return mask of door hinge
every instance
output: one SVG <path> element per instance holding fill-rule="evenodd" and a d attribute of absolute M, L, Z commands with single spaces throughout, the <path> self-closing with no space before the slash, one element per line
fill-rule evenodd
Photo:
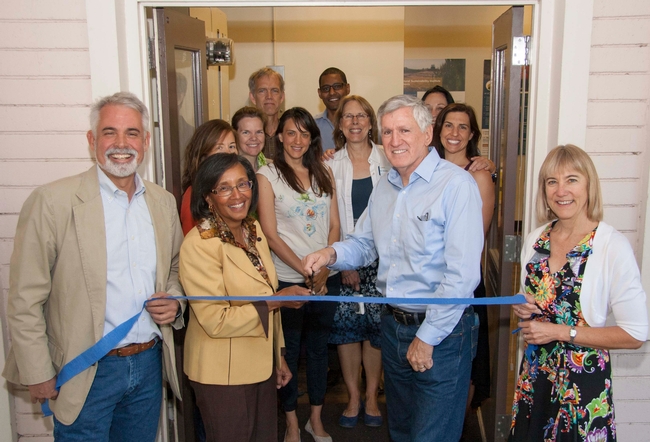
<path fill-rule="evenodd" d="M 504 257 L 504 262 L 518 262 L 521 250 L 521 236 L 517 235 L 505 235 L 504 242 L 504 247 L 503 251 Z"/>
<path fill-rule="evenodd" d="M 507 441 L 511 426 L 512 416 L 508 414 L 496 415 L 496 429 L 495 442 L 503 442 Z"/>
<path fill-rule="evenodd" d="M 520 66 L 529 65 L 529 54 L 530 36 L 522 36 L 520 37 L 514 37 L 512 47 L 512 66 Z"/>

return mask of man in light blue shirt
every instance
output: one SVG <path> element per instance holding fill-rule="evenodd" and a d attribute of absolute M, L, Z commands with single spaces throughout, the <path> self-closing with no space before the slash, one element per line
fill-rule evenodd
<path fill-rule="evenodd" d="M 347 82 L 346 74 L 341 70 L 335 67 L 329 67 L 319 76 L 319 85 L 318 94 L 326 108 L 325 111 L 314 116 L 315 121 L 320 130 L 322 147 L 323 151 L 336 148 L 333 138 L 334 124 L 334 116 L 338 108 L 341 99 L 350 93 L 350 86 Z"/>
<path fill-rule="evenodd" d="M 306 273 L 311 273 L 326 265 L 339 270 L 353 269 L 367 265 L 379 257 L 377 289 L 387 297 L 420 298 L 471 298 L 480 278 L 480 257 L 483 245 L 482 204 L 478 188 L 471 175 L 451 163 L 440 159 L 435 149 L 428 150 L 432 136 L 431 115 L 421 101 L 409 96 L 396 96 L 386 101 L 379 109 L 380 132 L 386 155 L 393 167 L 374 189 L 366 210 L 359 220 L 353 233 L 343 241 L 305 257 L 303 262 Z M 382 360 L 384 365 L 390 439 L 396 442 L 430 441 L 457 441 L 461 436 L 478 324 L 472 308 L 465 305 L 395 305 L 388 305 L 387 314 L 382 317 Z"/>

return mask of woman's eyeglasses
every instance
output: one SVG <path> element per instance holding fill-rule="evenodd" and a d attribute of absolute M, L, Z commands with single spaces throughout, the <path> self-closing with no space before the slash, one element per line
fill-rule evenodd
<path fill-rule="evenodd" d="M 244 181 L 239 183 L 235 186 L 222 185 L 215 188 L 210 191 L 211 193 L 221 197 L 226 197 L 230 196 L 233 192 L 235 188 L 241 193 L 250 191 L 253 186 L 253 181 Z"/>
<path fill-rule="evenodd" d="M 362 113 L 356 114 L 346 113 L 342 115 L 343 120 L 351 121 L 355 118 L 359 121 L 365 121 L 369 116 L 368 114 Z"/>

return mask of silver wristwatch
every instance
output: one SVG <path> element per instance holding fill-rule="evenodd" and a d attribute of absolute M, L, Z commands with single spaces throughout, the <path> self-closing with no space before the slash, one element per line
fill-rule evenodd
<path fill-rule="evenodd" d="M 577 330 L 576 330 L 575 326 L 571 326 L 570 333 L 569 332 L 570 340 L 570 344 L 574 344 L 574 341 L 577 334 Z"/>

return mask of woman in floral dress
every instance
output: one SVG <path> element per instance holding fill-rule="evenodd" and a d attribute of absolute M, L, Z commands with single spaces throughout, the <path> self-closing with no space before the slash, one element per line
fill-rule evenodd
<path fill-rule="evenodd" d="M 528 303 L 513 307 L 526 345 L 515 392 L 510 441 L 616 441 L 616 428 L 612 395 L 612 376 L 609 349 L 640 347 L 647 337 L 648 325 L 645 293 L 641 285 L 639 270 L 631 246 L 624 236 L 602 220 L 602 200 L 597 172 L 589 156 L 575 145 L 555 147 L 548 155 L 541 168 L 536 208 L 539 221 L 550 222 L 528 235 L 522 250 L 522 288 Z M 608 313 L 613 313 L 616 326 L 605 326 Z"/>

